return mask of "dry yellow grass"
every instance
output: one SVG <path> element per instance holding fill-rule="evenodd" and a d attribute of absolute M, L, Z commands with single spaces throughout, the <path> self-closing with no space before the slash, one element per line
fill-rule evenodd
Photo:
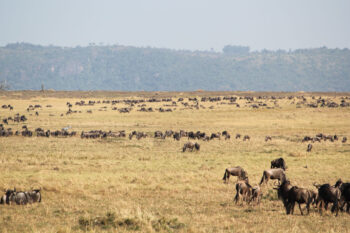
<path fill-rule="evenodd" d="M 169 137 L 165 140 L 149 138 L 139 140 L 126 138 L 82 139 L 78 136 L 70 138 L 45 138 L 14 136 L 0 139 L 0 188 L 28 189 L 33 186 L 42 187 L 43 203 L 24 206 L 0 206 L 0 232 L 70 232 L 83 231 L 84 220 L 93 225 L 87 220 L 105 217 L 107 213 L 115 213 L 115 222 L 118 226 L 105 229 L 100 224 L 86 228 L 92 232 L 108 231 L 175 232 L 350 232 L 349 214 L 341 213 L 337 218 L 329 211 L 320 216 L 313 208 L 309 216 L 302 216 L 296 207 L 294 216 L 287 216 L 271 185 L 263 186 L 264 197 L 260 206 L 246 205 L 241 206 L 233 204 L 235 177 L 226 185 L 221 180 L 226 167 L 240 165 L 248 171 L 251 184 L 257 184 L 260 180 L 263 170 L 269 168 L 271 159 L 284 157 L 288 166 L 287 175 L 294 185 L 311 188 L 313 182 L 333 184 L 339 178 L 350 181 L 350 144 L 338 141 L 315 143 L 311 153 L 306 152 L 307 144 L 299 142 L 303 136 L 324 133 L 350 137 L 350 108 L 298 108 L 287 99 L 278 100 L 278 107 L 271 109 L 254 109 L 247 107 L 244 100 L 239 100 L 241 109 L 228 104 L 202 103 L 206 108 L 197 110 L 183 109 L 179 104 L 174 112 L 163 113 L 155 112 L 149 113 L 136 111 L 137 107 L 130 113 L 124 114 L 111 110 L 111 104 L 97 104 L 93 106 L 73 106 L 73 110 L 78 110 L 82 113 L 59 116 L 67 111 L 66 102 L 74 103 L 80 100 L 79 93 L 71 93 L 71 97 L 38 94 L 29 94 L 18 92 L 1 93 L 1 104 L 12 104 L 15 110 L 0 109 L 1 118 L 12 116 L 16 113 L 25 114 L 28 118 L 26 125 L 33 130 L 38 127 L 54 130 L 70 125 L 77 132 L 98 129 L 115 131 L 124 129 L 128 133 L 135 130 L 151 133 L 157 130 L 200 130 L 208 133 L 227 130 L 231 133 L 231 140 L 214 140 L 207 142 L 200 141 L 202 151 L 182 153 L 181 147 L 188 140 L 183 138 L 178 142 Z M 88 100 L 138 98 L 147 94 L 124 93 L 120 95 L 107 93 L 105 99 L 100 91 L 95 99 L 90 92 Z M 25 110 L 31 104 L 39 104 L 43 106 L 38 116 Z M 233 138 L 236 133 L 251 135 L 251 140 L 247 142 Z M 24 125 L 10 122 L 9 126 L 15 131 Z M 147 103 L 147 107 L 161 107 L 163 103 Z M 170 93 L 179 97 L 199 93 Z M 273 137 L 271 142 L 264 142 L 266 134 Z M 341 97 L 327 96 L 339 103 Z M 275 106 L 272 100 L 267 100 L 268 106 Z M 107 105 L 106 111 L 98 110 Z M 125 107 L 123 103 L 116 107 Z M 48 103 L 54 107 L 47 108 Z M 158 96 L 152 93 L 148 96 Z M 92 114 L 86 113 L 92 109 Z"/>

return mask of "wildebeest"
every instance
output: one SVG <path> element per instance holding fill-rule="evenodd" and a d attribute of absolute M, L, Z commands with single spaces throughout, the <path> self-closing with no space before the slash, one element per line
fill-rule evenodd
<path fill-rule="evenodd" d="M 346 143 L 347 139 L 347 137 L 343 137 L 342 142 L 342 143 Z"/>
<path fill-rule="evenodd" d="M 243 137 L 243 141 L 250 140 L 250 136 L 248 135 L 246 135 Z"/>
<path fill-rule="evenodd" d="M 333 206 L 331 210 L 332 212 L 336 211 L 336 216 L 338 216 L 339 206 L 341 195 L 341 191 L 339 187 L 340 187 L 341 183 L 337 181 L 336 185 L 332 186 L 329 184 L 317 185 L 319 184 L 314 183 L 314 185 L 318 190 L 318 197 L 319 211 L 321 215 L 322 213 L 323 205 L 327 210 L 328 203 L 333 203 Z"/>
<path fill-rule="evenodd" d="M 221 139 L 221 133 L 212 133 L 210 137 L 210 141 L 211 140 L 215 138 Z"/>
<path fill-rule="evenodd" d="M 300 203 L 301 204 L 306 204 L 307 213 L 309 214 L 310 209 L 310 205 L 312 202 L 312 198 L 311 194 L 309 190 L 304 188 L 300 188 L 296 186 L 293 186 L 288 192 L 288 199 L 289 213 L 293 214 L 294 210 L 295 202 L 297 202 L 298 203 L 301 214 L 302 216 L 303 214 Z M 287 215 L 288 213 L 288 208 L 287 210 Z"/>
<path fill-rule="evenodd" d="M 238 179 L 246 179 L 248 175 L 246 171 L 241 167 L 239 166 L 234 167 L 226 168 L 225 171 L 223 179 L 225 183 L 228 183 L 230 176 L 237 176 Z"/>
<path fill-rule="evenodd" d="M 245 201 L 249 203 L 252 200 L 250 199 L 252 192 L 252 186 L 249 184 L 248 179 L 243 179 L 245 180 L 241 180 L 236 183 L 236 195 L 234 199 L 235 203 L 237 204 L 240 199 L 241 195 L 243 197 L 243 201 Z"/>
<path fill-rule="evenodd" d="M 286 164 L 283 158 L 282 157 L 271 161 L 271 168 L 283 168 L 281 169 L 286 170 Z"/>
<path fill-rule="evenodd" d="M 155 131 L 154 136 L 154 138 L 163 138 L 163 133 L 160 131 Z"/>
<path fill-rule="evenodd" d="M 284 180 L 278 187 L 273 189 L 277 189 L 279 198 L 282 199 L 287 214 L 293 214 L 294 210 L 295 202 L 299 203 L 298 204 L 302 216 L 303 212 L 301 208 L 301 204 L 306 204 L 306 208 L 309 215 L 310 205 L 312 202 L 312 197 L 311 193 L 308 189 L 302 188 L 300 188 L 296 186 L 291 186 L 290 182 L 288 180 Z"/>
<path fill-rule="evenodd" d="M 226 130 L 222 132 L 222 136 L 226 137 L 225 138 L 225 140 L 227 140 L 231 138 L 230 134 L 229 134 Z"/>
<path fill-rule="evenodd" d="M 281 199 L 286 209 L 287 214 L 289 213 L 288 208 L 288 193 L 289 191 L 292 187 L 289 180 L 285 179 L 275 188 L 273 188 L 277 190 L 278 198 Z"/>
<path fill-rule="evenodd" d="M 272 138 L 271 136 L 266 136 L 265 138 L 265 142 L 266 142 L 270 140 L 271 142 Z"/>
<path fill-rule="evenodd" d="M 16 189 L 15 187 L 12 191 L 11 189 L 5 190 L 5 194 L 0 198 L 0 204 L 10 204 L 14 203 L 18 205 L 25 205 L 29 203 L 31 204 L 37 202 L 41 202 L 41 188 L 39 189 L 30 189 L 32 190 L 26 192 L 22 191 L 16 191 Z"/>
<path fill-rule="evenodd" d="M 181 137 L 180 133 L 179 132 L 175 132 L 173 135 L 174 140 L 175 140 L 179 141 Z"/>
<path fill-rule="evenodd" d="M 236 134 L 236 137 L 234 138 L 238 139 L 242 136 L 240 134 Z"/>
<path fill-rule="evenodd" d="M 26 205 L 29 201 L 30 197 L 29 196 L 26 192 L 18 191 L 17 192 L 15 187 L 14 190 L 6 190 L 6 194 L 5 192 L 6 197 L 5 200 L 6 200 L 6 204 L 10 204 L 14 203 L 18 205 Z"/>
<path fill-rule="evenodd" d="M 31 189 L 31 191 L 26 192 L 29 196 L 29 203 L 41 202 L 42 197 L 41 194 L 41 188 L 39 189 Z"/>
<path fill-rule="evenodd" d="M 286 175 L 283 169 L 281 168 L 276 168 L 272 169 L 269 169 L 264 171 L 263 174 L 262 179 L 261 177 L 260 185 L 263 183 L 267 184 L 268 180 L 271 179 L 278 179 L 280 183 L 281 182 L 286 179 Z"/>
<path fill-rule="evenodd" d="M 311 193 L 312 205 L 314 205 L 316 208 L 318 204 L 318 190 L 313 190 L 309 189 L 310 195 Z"/>
<path fill-rule="evenodd" d="M 343 185 L 342 183 L 340 187 L 341 193 L 341 200 L 343 203 L 341 207 L 342 208 L 345 206 L 343 205 L 347 205 L 347 209 L 346 210 L 349 214 L 350 212 L 350 183 L 343 183 Z"/>
<path fill-rule="evenodd" d="M 311 152 L 313 146 L 311 145 L 313 144 L 308 144 L 307 148 L 307 152 Z"/>
<path fill-rule="evenodd" d="M 263 195 L 261 188 L 258 184 L 257 186 L 252 187 L 251 200 L 252 201 L 259 205 L 261 201 L 261 199 Z"/>
<path fill-rule="evenodd" d="M 190 151 L 194 151 L 192 150 L 195 149 L 198 151 L 200 150 L 200 144 L 191 142 L 188 142 L 184 144 L 183 148 L 183 152 L 185 152 L 188 148 Z"/>

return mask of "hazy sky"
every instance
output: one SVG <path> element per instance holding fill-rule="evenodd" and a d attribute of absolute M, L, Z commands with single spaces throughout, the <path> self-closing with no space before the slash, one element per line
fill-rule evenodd
<path fill-rule="evenodd" d="M 26 42 L 44 45 L 74 46 L 79 45 L 84 46 L 90 43 L 95 43 L 158 47 L 165 48 L 197 50 L 208 50 L 213 49 L 219 52 L 226 44 L 250 46 L 253 50 L 270 49 L 287 49 L 306 48 L 326 46 L 332 48 L 350 48 L 350 0 L 236 0 L 105 0 L 0 0 L 0 46 L 16 42 Z"/>

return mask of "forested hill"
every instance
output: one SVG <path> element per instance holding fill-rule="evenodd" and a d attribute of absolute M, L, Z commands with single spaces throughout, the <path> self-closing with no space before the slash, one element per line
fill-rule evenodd
<path fill-rule="evenodd" d="M 151 91 L 185 91 L 202 89 L 207 90 L 270 91 L 350 91 L 350 49 L 330 49 L 326 48 L 306 49 L 291 51 L 272 51 L 250 52 L 249 47 L 233 46 L 226 46 L 221 52 L 186 51 L 152 48 L 140 48 L 125 46 L 94 46 L 69 48 L 52 46 L 40 46 L 22 43 L 8 45 L 0 48 L 0 81 L 6 81 L 11 90 L 28 89 L 39 90 L 42 84 L 45 89 L 66 90 L 113 90 L 136 91 L 140 90 Z"/>

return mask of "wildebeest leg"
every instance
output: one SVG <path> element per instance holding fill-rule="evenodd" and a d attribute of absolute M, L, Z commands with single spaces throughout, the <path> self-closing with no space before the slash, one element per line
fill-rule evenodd
<path fill-rule="evenodd" d="M 294 208 L 294 204 L 292 203 L 286 202 L 285 205 L 287 215 L 288 215 L 292 213 L 292 209 Z"/>
<path fill-rule="evenodd" d="M 236 205 L 239 200 L 239 194 L 238 191 L 234 199 L 235 203 Z"/>
<path fill-rule="evenodd" d="M 310 203 L 307 203 L 306 205 L 307 211 L 308 216 L 309 215 L 310 207 Z"/>
<path fill-rule="evenodd" d="M 301 214 L 302 215 L 303 215 L 303 211 L 302 210 L 301 205 L 302 204 L 298 203 Z"/>
<path fill-rule="evenodd" d="M 319 205 L 318 209 L 319 208 L 320 215 L 322 215 L 322 211 L 324 202 L 323 200 L 320 200 Z"/>
<path fill-rule="evenodd" d="M 292 204 L 291 211 L 292 216 L 294 214 L 295 202 L 293 202 Z"/>
<path fill-rule="evenodd" d="M 338 201 L 336 200 L 333 205 L 331 210 L 332 212 L 336 211 L 336 216 L 338 216 L 339 206 L 338 205 Z"/>
<path fill-rule="evenodd" d="M 328 208 L 328 202 L 325 202 L 325 209 L 327 212 Z"/>

